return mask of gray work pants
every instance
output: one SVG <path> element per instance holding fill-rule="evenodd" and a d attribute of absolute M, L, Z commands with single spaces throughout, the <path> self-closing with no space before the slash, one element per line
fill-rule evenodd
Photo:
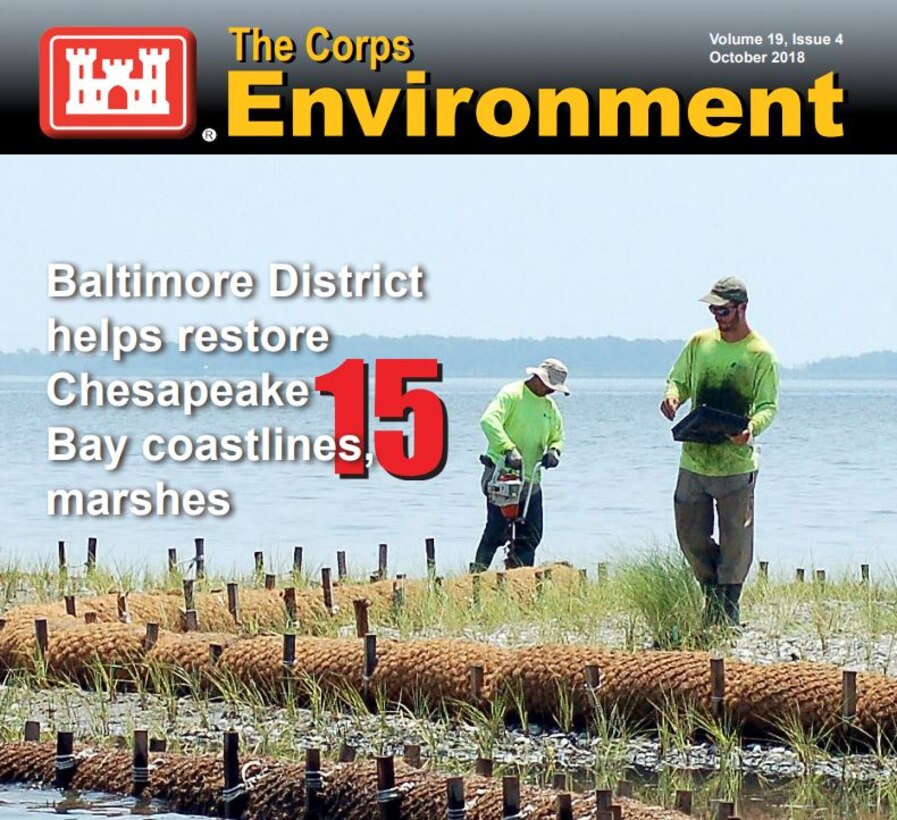
<path fill-rule="evenodd" d="M 754 494 L 757 472 L 731 476 L 706 476 L 680 469 L 674 496 L 674 506 L 677 535 L 680 546 L 700 583 L 712 585 L 731 585 L 743 583 L 749 571 L 753 555 Z M 719 541 L 714 541 L 714 501 L 718 518 Z"/>

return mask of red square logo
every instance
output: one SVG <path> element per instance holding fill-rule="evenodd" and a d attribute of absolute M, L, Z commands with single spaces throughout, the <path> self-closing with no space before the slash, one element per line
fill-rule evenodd
<path fill-rule="evenodd" d="M 40 123 L 44 134 L 56 138 L 87 137 L 124 138 L 184 137 L 193 130 L 195 123 L 195 37 L 185 28 L 87 27 L 55 27 L 44 32 L 40 44 Z"/>

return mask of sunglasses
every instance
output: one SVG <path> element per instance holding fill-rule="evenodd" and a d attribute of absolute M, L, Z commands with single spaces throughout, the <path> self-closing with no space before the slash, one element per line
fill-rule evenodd
<path fill-rule="evenodd" d="M 737 305 L 723 306 L 718 306 L 710 305 L 709 308 L 710 312 L 715 316 L 724 317 L 728 316 L 737 309 Z"/>

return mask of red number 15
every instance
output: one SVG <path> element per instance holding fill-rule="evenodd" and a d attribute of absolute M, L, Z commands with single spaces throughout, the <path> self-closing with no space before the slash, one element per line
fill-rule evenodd
<path fill-rule="evenodd" d="M 414 381 L 442 381 L 442 366 L 436 359 L 377 359 L 375 365 L 374 415 L 382 421 L 407 421 L 413 414 L 414 424 L 412 437 L 401 430 L 377 430 L 373 437 L 374 450 L 381 466 L 390 474 L 401 479 L 416 480 L 433 477 L 443 470 L 447 456 L 448 425 L 445 405 L 439 397 L 430 390 L 419 388 L 407 390 L 408 383 Z M 368 400 L 366 363 L 359 359 L 347 359 L 336 369 L 315 379 L 315 389 L 325 395 L 333 395 L 335 402 L 335 439 L 353 435 L 359 440 L 362 451 L 366 452 L 368 443 L 367 418 Z M 342 477 L 367 477 L 368 469 L 364 459 L 348 460 L 337 455 L 335 459 L 335 472 Z"/>

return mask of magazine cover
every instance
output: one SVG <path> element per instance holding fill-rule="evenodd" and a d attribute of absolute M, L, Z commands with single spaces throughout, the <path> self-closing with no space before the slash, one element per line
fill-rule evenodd
<path fill-rule="evenodd" d="M 897 811 L 894 409 L 897 398 L 897 280 L 893 263 L 895 10 L 886 2 L 769 4 L 385 4 L 87 3 L 19 7 L 3 28 L 2 262 L 6 296 L 0 343 L 2 530 L 0 537 L 0 817 L 56 814 L 279 818 L 469 818 L 890 817 Z"/>

